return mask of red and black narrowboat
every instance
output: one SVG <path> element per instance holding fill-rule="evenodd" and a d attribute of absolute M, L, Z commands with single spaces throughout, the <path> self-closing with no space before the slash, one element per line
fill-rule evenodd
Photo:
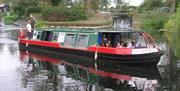
<path fill-rule="evenodd" d="M 28 38 L 24 35 L 26 35 L 26 29 L 22 29 L 20 30 L 19 41 L 19 47 L 25 49 L 29 51 L 33 50 L 33 49 L 37 51 L 40 50 L 51 52 L 59 54 L 74 54 L 72 55 L 91 57 L 95 59 L 100 59 L 122 63 L 137 63 L 141 64 L 150 63 L 156 64 L 159 62 L 161 55 L 162 55 L 160 51 L 156 46 L 152 37 L 147 33 L 143 31 L 109 31 L 101 29 L 70 29 L 63 28 L 59 29 L 37 29 L 33 31 L 33 34 L 31 38 Z"/>

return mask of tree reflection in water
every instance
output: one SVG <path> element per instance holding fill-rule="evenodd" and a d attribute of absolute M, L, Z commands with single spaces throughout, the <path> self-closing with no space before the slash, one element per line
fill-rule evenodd
<path fill-rule="evenodd" d="M 22 75 L 22 83 L 25 89 L 26 88 L 30 88 L 34 90 L 35 91 L 96 91 L 113 90 L 134 91 L 154 91 L 158 88 L 159 84 L 158 80 L 161 79 L 157 69 L 156 67 L 142 67 L 138 66 L 138 67 L 130 65 L 122 65 L 124 66 L 114 63 L 110 63 L 103 61 L 99 62 L 91 61 L 87 59 L 83 60 L 83 59 L 66 58 L 68 59 L 53 58 L 36 54 L 24 52 L 20 52 L 20 57 L 22 61 L 22 65 L 23 64 L 21 73 Z M 94 66 L 95 62 L 97 65 L 97 67 Z"/>

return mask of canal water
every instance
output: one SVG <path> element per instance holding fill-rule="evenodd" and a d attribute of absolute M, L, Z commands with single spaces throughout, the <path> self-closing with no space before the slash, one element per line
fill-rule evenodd
<path fill-rule="evenodd" d="M 100 60 L 95 61 L 90 59 L 86 58 L 75 57 L 71 55 L 63 55 L 60 57 L 54 57 L 53 55 L 49 55 L 33 52 L 33 53 L 26 51 L 19 51 L 17 37 L 17 29 L 9 29 L 0 29 L 0 91 L 180 91 L 180 68 L 178 64 L 174 59 L 173 52 L 164 39 L 160 37 L 161 41 L 157 41 L 158 45 L 166 53 L 162 57 L 158 65 L 159 66 L 155 66 L 147 65 L 149 66 L 137 65 L 127 65 L 115 63 L 110 63 L 106 61 Z M 157 37 L 155 35 L 155 40 Z"/>

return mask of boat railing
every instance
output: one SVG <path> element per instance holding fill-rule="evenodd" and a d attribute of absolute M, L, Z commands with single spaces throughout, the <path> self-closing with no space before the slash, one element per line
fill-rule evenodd
<path fill-rule="evenodd" d="M 153 46 L 154 49 L 156 47 L 154 41 L 154 39 L 152 38 L 153 37 L 148 34 L 149 33 L 144 32 L 139 33 L 144 37 L 145 40 L 147 45 L 148 45 L 148 48 L 151 48 Z"/>
<path fill-rule="evenodd" d="M 154 41 L 154 40 L 151 35 L 147 34 L 149 33 L 144 32 L 145 35 L 149 38 L 150 42 L 153 46 L 155 48 L 156 47 Z"/>

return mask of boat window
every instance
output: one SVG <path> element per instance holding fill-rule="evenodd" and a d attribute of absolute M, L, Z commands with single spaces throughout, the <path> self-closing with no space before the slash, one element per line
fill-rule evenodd
<path fill-rule="evenodd" d="M 121 33 L 121 40 L 126 41 L 136 40 L 138 38 L 137 33 Z"/>
<path fill-rule="evenodd" d="M 75 46 L 80 47 L 87 47 L 88 41 L 88 35 L 82 34 L 81 33 L 78 37 L 77 45 Z"/>
<path fill-rule="evenodd" d="M 74 46 L 75 34 L 66 34 L 65 41 L 64 42 L 64 46 L 74 47 L 72 46 Z"/>
<path fill-rule="evenodd" d="M 101 46 L 110 47 L 121 48 L 119 47 L 129 48 L 133 48 L 135 45 L 138 38 L 139 34 L 137 36 L 137 33 L 127 32 L 121 32 L 117 33 L 102 33 L 100 36 L 102 37 L 97 41 L 102 41 L 100 42 L 99 42 Z"/>
<path fill-rule="evenodd" d="M 43 40 L 47 41 L 51 40 L 52 36 L 52 35 L 51 31 L 44 31 L 45 37 L 45 39 Z"/>
<path fill-rule="evenodd" d="M 58 32 L 54 32 L 53 34 L 52 41 L 57 42 L 59 33 Z"/>
<path fill-rule="evenodd" d="M 135 47 L 138 48 L 142 48 L 147 47 L 146 41 L 145 40 L 143 36 L 141 34 L 138 39 Z"/>
<path fill-rule="evenodd" d="M 40 40 L 41 38 L 41 33 L 43 32 L 38 31 L 37 35 L 37 39 Z"/>
<path fill-rule="evenodd" d="M 121 33 L 121 40 L 125 41 L 129 41 L 128 40 L 130 36 L 130 34 L 128 33 Z"/>
<path fill-rule="evenodd" d="M 106 47 L 111 47 L 112 43 L 111 40 L 112 42 L 112 33 L 102 33 L 101 36 L 100 40 L 101 38 L 101 43 L 100 41 L 101 44 L 99 45 Z"/>
<path fill-rule="evenodd" d="M 40 40 L 41 38 L 41 33 L 43 32 L 39 31 L 34 31 L 33 36 L 33 40 Z"/>
<path fill-rule="evenodd" d="M 58 37 L 57 41 L 60 43 L 64 43 L 65 38 L 66 34 L 65 32 L 60 32 L 58 33 Z"/>

